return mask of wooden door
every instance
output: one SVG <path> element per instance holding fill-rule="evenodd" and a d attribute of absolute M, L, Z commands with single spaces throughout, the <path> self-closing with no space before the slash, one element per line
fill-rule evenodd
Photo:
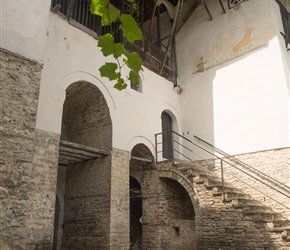
<path fill-rule="evenodd" d="M 163 158 L 169 159 L 173 159 L 173 150 L 172 131 L 172 119 L 170 115 L 165 112 L 163 112 L 161 117 L 162 121 L 162 138 Z"/>

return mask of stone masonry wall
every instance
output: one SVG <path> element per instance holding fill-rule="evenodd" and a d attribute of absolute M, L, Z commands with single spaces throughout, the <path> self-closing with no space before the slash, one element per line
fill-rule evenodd
<path fill-rule="evenodd" d="M 52 241 L 54 209 L 59 136 L 55 134 L 42 131 L 36 129 L 36 118 L 41 72 L 42 66 L 38 63 L 15 55 L 7 51 L 1 50 L 0 55 L 1 79 L 1 132 L 0 136 L 2 140 L 0 165 L 1 177 L 0 181 L 1 213 L 1 226 L 0 245 L 5 249 L 51 249 Z"/>
<path fill-rule="evenodd" d="M 233 165 L 250 174 L 285 194 L 290 196 L 290 190 L 276 183 L 268 177 L 278 180 L 281 183 L 289 187 L 290 187 L 290 148 L 283 148 L 281 149 L 277 149 L 246 154 L 234 156 L 235 158 L 249 165 L 250 167 L 244 166 L 243 167 L 233 163 Z M 290 207 L 289 198 L 274 190 L 265 185 L 244 173 L 238 170 L 226 163 L 224 163 L 224 177 L 226 181 L 238 188 L 240 188 L 245 192 L 251 195 L 251 196 L 265 205 L 272 207 L 274 211 L 284 212 L 286 217 L 290 216 L 290 211 L 280 204 Z M 201 162 L 201 163 L 210 170 L 214 172 L 219 176 L 221 176 L 220 172 L 221 166 L 220 160 L 213 160 L 215 161 Z M 267 177 L 250 169 L 252 167 L 269 176 Z M 213 166 L 208 167 L 208 162 L 213 162 Z M 226 161 L 231 162 L 228 158 L 224 158 Z M 275 199 L 278 203 L 272 200 L 271 198 Z M 262 194 L 258 191 L 264 192 Z"/>
<path fill-rule="evenodd" d="M 112 144 L 112 124 L 108 107 L 105 98 L 99 89 L 91 83 L 85 82 L 76 82 L 69 86 L 66 91 L 66 99 L 63 108 L 63 113 L 61 139 L 100 149 L 104 149 L 111 150 Z"/>
<path fill-rule="evenodd" d="M 195 246 L 196 237 L 195 232 L 195 214 L 194 209 L 189 196 L 186 190 L 177 182 L 173 180 L 162 178 L 159 183 L 160 195 L 160 201 L 159 209 L 161 224 L 161 231 L 162 235 L 161 242 L 162 249 L 178 249 L 191 250 L 196 249 Z"/>
<path fill-rule="evenodd" d="M 62 249 L 109 249 L 109 237 L 110 215 L 110 158 L 108 157 L 96 159 L 68 165 L 66 168 L 66 175 L 64 209 L 63 230 Z"/>
<path fill-rule="evenodd" d="M 134 177 L 139 183 L 141 187 L 142 193 L 142 245 L 143 249 L 153 250 L 157 250 L 162 249 L 160 244 L 161 236 L 160 230 L 159 207 L 158 182 L 158 177 L 156 173 L 156 170 L 152 169 L 152 165 L 147 163 L 140 162 L 135 160 L 131 160 L 130 171 L 130 176 Z"/>
<path fill-rule="evenodd" d="M 226 188 L 225 192 L 233 199 L 223 200 L 222 192 L 218 192 L 214 187 L 218 187 L 217 176 L 201 167 L 200 165 L 189 163 L 174 163 L 169 162 L 158 163 L 158 170 L 160 178 L 166 178 L 176 180 L 185 187 L 189 185 L 195 190 L 191 197 L 194 201 L 195 217 L 195 234 L 191 235 L 196 238 L 196 249 L 203 250 L 210 250 L 221 249 L 225 250 L 240 249 L 256 249 L 254 250 L 277 249 L 284 250 L 289 249 L 289 242 L 286 231 L 282 233 L 283 228 L 290 224 L 286 220 L 281 218 L 277 213 L 273 213 L 258 202 L 250 198 L 240 190 L 233 187 L 226 183 Z M 273 226 L 277 227 L 278 231 L 272 230 Z M 284 225 L 280 224 L 283 220 Z"/>

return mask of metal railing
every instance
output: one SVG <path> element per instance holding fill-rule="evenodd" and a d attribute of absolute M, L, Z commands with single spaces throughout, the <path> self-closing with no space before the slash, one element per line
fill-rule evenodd
<path fill-rule="evenodd" d="M 165 131 L 167 132 L 162 132 L 155 135 L 156 162 L 167 160 L 180 159 L 184 159 L 192 162 L 196 162 L 202 160 L 208 162 L 208 155 L 215 159 L 219 159 L 220 163 L 222 190 L 224 193 L 224 163 L 231 167 L 239 171 L 248 176 L 254 180 L 259 182 L 263 185 L 288 198 L 290 198 L 290 187 L 268 175 L 252 167 L 238 159 L 219 149 L 202 139 L 196 136 L 193 137 L 210 147 L 208 150 L 204 147 L 173 131 Z M 166 133 L 172 133 L 172 141 L 173 159 L 167 159 L 163 157 L 160 157 L 161 153 L 163 156 L 163 148 L 162 135 Z M 254 189 L 265 196 L 276 202 L 287 209 L 290 209 L 290 207 L 286 206 L 269 195 L 246 182 L 240 179 L 239 179 L 242 183 Z M 254 171 L 258 175 L 256 176 L 252 175 Z M 222 156 L 217 155 L 218 152 Z"/>

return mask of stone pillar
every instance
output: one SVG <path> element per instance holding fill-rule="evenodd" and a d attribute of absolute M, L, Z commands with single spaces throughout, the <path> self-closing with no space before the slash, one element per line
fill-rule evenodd
<path fill-rule="evenodd" d="M 130 227 L 129 210 L 130 206 L 129 195 L 129 172 L 130 152 L 119 150 L 114 149 L 111 153 L 111 197 L 110 220 L 110 250 L 119 249 L 129 249 Z"/>
<path fill-rule="evenodd" d="M 56 180 L 58 153 L 59 135 L 39 130 L 36 129 L 36 118 L 42 65 L 36 62 L 4 50 L 0 50 L 1 86 L 0 96 L 2 113 L 0 122 L 2 127 L 0 136 L 2 141 L 0 163 L 1 182 L 0 193 L 1 229 L 0 240 L 1 249 L 51 249 L 52 245 L 53 225 Z"/>

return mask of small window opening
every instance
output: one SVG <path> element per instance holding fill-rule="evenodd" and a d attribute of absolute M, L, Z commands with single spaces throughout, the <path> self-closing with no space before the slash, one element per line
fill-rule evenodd
<path fill-rule="evenodd" d="M 175 236 L 178 237 L 180 237 L 180 228 L 178 227 L 173 227 L 175 232 Z"/>
<path fill-rule="evenodd" d="M 139 84 L 135 84 L 131 82 L 130 81 L 130 85 L 131 89 L 132 89 L 141 93 L 142 93 L 142 81 L 139 75 Z"/>

